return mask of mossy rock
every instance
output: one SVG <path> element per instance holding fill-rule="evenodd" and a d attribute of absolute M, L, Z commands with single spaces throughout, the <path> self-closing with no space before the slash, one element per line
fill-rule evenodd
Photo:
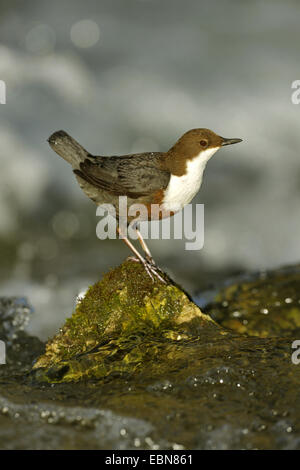
<path fill-rule="evenodd" d="M 247 334 L 251 336 L 269 337 L 280 336 L 288 336 L 300 329 L 300 265 L 283 268 L 269 272 L 250 276 L 248 279 L 238 279 L 234 282 L 228 284 L 218 292 L 213 303 L 205 310 L 210 315 L 221 325 L 234 331 L 240 334 Z"/>
<path fill-rule="evenodd" d="M 51 382 L 62 382 L 77 381 L 82 379 L 101 378 L 118 373 L 134 373 L 150 364 L 157 364 L 163 350 L 169 355 L 175 343 L 193 341 L 201 334 L 209 335 L 208 331 L 213 331 L 215 337 L 226 335 L 213 321 L 209 316 L 203 314 L 200 310 L 178 286 L 165 276 L 167 283 L 165 284 L 156 279 L 152 281 L 145 271 L 141 264 L 128 260 L 119 267 L 106 274 L 102 280 L 89 288 L 85 296 L 78 304 L 75 311 L 57 335 L 47 343 L 45 354 L 40 357 L 35 364 L 36 376 L 39 380 Z M 173 351 L 176 355 L 176 346 Z"/>

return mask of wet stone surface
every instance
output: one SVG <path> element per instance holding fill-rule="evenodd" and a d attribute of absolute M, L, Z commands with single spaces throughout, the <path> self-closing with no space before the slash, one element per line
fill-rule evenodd
<path fill-rule="evenodd" d="M 300 447 L 300 367 L 291 362 L 292 342 L 300 338 L 298 327 L 298 300 L 300 269 L 294 267 L 227 283 L 220 288 L 204 312 L 212 315 L 219 325 L 205 317 L 176 286 L 149 285 L 138 265 L 126 263 L 104 277 L 103 281 L 92 287 L 56 337 L 49 341 L 46 352 L 43 343 L 16 328 L 13 335 L 9 325 L 3 326 L 8 311 L 1 300 L 0 338 L 7 341 L 7 365 L 0 365 L 0 448 L 9 449 L 103 449 L 173 449 L 294 449 Z M 21 307 L 15 299 L 7 300 L 12 318 L 23 308 L 30 317 L 27 303 Z M 236 311 L 243 312 L 241 317 L 231 316 Z M 113 320 L 108 314 L 114 304 Z M 268 308 L 268 314 L 260 313 L 261 308 Z M 83 315 L 89 309 L 89 318 Z M 247 327 L 242 332 L 239 325 Z"/>
<path fill-rule="evenodd" d="M 231 280 L 225 281 L 223 287 L 214 292 L 213 301 L 204 308 L 214 320 L 226 328 L 229 328 L 239 333 L 245 333 L 249 335 L 264 337 L 277 336 L 288 336 L 292 333 L 300 338 L 300 265 L 267 272 L 259 273 L 255 275 L 244 275 Z"/>

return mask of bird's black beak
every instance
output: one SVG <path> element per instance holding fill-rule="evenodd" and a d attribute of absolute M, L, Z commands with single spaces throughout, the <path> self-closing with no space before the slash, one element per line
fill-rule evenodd
<path fill-rule="evenodd" d="M 223 140 L 222 139 L 222 144 L 220 145 L 224 146 L 234 144 L 241 142 L 242 142 L 242 139 L 238 138 L 222 138 Z"/>

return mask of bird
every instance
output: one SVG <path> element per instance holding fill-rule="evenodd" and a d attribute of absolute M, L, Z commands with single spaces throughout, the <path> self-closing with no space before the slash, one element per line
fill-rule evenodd
<path fill-rule="evenodd" d="M 133 260 L 142 263 L 146 271 L 154 282 L 154 277 L 158 278 L 161 282 L 165 282 L 161 272 L 154 260 L 151 253 L 142 236 L 137 223 L 134 227 L 145 256 L 138 251 L 121 229 L 118 210 L 119 196 L 126 196 L 128 208 L 134 204 L 142 204 L 147 208 L 145 220 L 155 220 L 171 216 L 182 209 L 191 202 L 200 189 L 206 164 L 215 153 L 222 147 L 241 142 L 241 138 L 224 138 L 207 128 L 196 128 L 185 132 L 166 152 L 149 152 L 115 156 L 96 156 L 91 154 L 66 132 L 62 130 L 54 132 L 48 139 L 49 145 L 58 155 L 71 164 L 73 172 L 83 192 L 97 205 L 111 204 L 116 208 L 117 230 L 120 237 L 134 254 Z M 159 207 L 156 211 L 150 210 L 154 207 Z M 132 218 L 128 217 L 129 223 Z"/>

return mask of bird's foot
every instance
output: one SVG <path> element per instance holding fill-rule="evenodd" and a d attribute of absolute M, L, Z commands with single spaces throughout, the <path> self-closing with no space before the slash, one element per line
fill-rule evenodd
<path fill-rule="evenodd" d="M 154 277 L 157 277 L 162 283 L 167 284 L 167 283 L 160 273 L 161 271 L 157 266 L 153 258 L 151 257 L 142 258 L 140 259 L 133 256 L 129 256 L 128 259 L 134 262 L 139 262 L 143 264 L 144 268 L 148 275 L 152 280 L 154 283 Z"/>
<path fill-rule="evenodd" d="M 156 264 L 152 256 L 150 256 L 146 254 L 145 258 L 148 263 L 153 266 L 156 266 Z"/>
<path fill-rule="evenodd" d="M 145 263 L 143 263 L 146 271 L 151 278 L 154 283 L 154 279 L 153 276 L 157 277 L 162 283 L 167 284 L 167 283 L 163 277 L 160 275 L 161 271 L 154 261 L 152 257 L 150 261 L 146 259 L 145 258 Z"/>

